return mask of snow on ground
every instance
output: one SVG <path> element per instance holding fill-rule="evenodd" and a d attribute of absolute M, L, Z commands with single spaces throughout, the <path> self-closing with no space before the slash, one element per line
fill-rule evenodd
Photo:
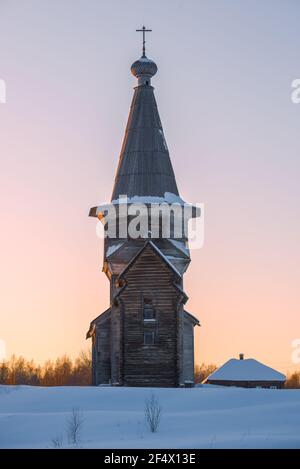
<path fill-rule="evenodd" d="M 0 386 L 0 448 L 49 448 L 53 438 L 63 436 L 63 447 L 68 447 L 67 434 L 67 422 L 74 407 L 80 409 L 83 421 L 79 447 L 88 448 L 300 448 L 300 390 L 278 390 L 227 388 L 208 385 L 189 389 L 86 387 L 60 387 L 48 388 L 24 386 Z M 161 423 L 157 433 L 151 433 L 145 424 L 144 413 L 145 400 L 150 396 L 152 391 L 157 396 L 163 409 Z"/>

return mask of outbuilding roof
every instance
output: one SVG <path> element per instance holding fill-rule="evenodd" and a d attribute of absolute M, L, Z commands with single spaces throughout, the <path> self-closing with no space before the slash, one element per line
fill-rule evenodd
<path fill-rule="evenodd" d="M 262 363 L 252 358 L 246 359 L 238 359 L 232 358 L 219 368 L 207 377 L 206 381 L 280 381 L 284 382 L 286 379 L 285 375 Z"/>

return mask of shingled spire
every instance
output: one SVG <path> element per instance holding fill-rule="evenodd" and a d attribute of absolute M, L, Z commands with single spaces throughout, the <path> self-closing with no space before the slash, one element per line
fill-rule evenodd
<path fill-rule="evenodd" d="M 117 200 L 121 194 L 129 197 L 140 196 L 150 196 L 163 197 L 166 192 L 178 195 L 178 190 L 171 162 L 160 119 L 154 94 L 154 89 L 151 85 L 151 79 L 157 72 L 157 65 L 145 55 L 132 64 L 131 71 L 138 80 L 138 84 L 135 89 L 120 156 L 111 200 Z"/>

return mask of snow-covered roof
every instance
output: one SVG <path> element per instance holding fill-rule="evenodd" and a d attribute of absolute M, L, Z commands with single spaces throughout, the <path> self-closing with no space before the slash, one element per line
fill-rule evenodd
<path fill-rule="evenodd" d="M 286 376 L 267 366 L 256 360 L 251 358 L 247 359 L 236 359 L 232 358 L 214 372 L 208 376 L 207 381 L 211 380 L 218 381 L 286 381 Z"/>
<path fill-rule="evenodd" d="M 172 204 L 176 203 L 182 205 L 188 205 L 181 197 L 173 193 L 165 192 L 164 196 L 142 195 L 144 196 L 134 195 L 130 197 L 122 196 L 116 199 L 112 200 L 113 205 L 133 203 L 150 204 L 152 203 L 155 204 L 167 203 Z"/>
<path fill-rule="evenodd" d="M 163 196 L 158 196 L 146 195 L 140 196 L 136 195 L 130 196 L 122 195 L 108 203 L 101 203 L 97 206 L 90 208 L 89 216 L 95 217 L 106 218 L 110 215 L 114 216 L 116 208 L 121 206 L 138 205 L 149 207 L 153 210 L 158 206 L 169 205 L 174 205 L 173 209 L 179 207 L 187 209 L 186 216 L 200 217 L 201 211 L 200 207 L 191 203 L 184 201 L 180 196 L 166 191 Z M 123 216 L 127 216 L 127 211 L 123 212 Z"/>
<path fill-rule="evenodd" d="M 122 246 L 123 246 L 124 242 L 122 242 L 120 243 L 114 244 L 108 247 L 107 251 L 106 252 L 106 257 L 109 257 L 110 256 Z"/>
<path fill-rule="evenodd" d="M 182 252 L 188 257 L 189 257 L 189 250 L 185 243 L 181 240 L 173 239 L 169 239 L 169 240 L 176 248 Z"/>

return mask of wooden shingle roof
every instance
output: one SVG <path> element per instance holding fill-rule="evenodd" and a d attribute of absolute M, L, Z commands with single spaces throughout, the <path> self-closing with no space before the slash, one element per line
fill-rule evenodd
<path fill-rule="evenodd" d="M 134 93 L 124 139 L 119 159 L 112 196 L 112 200 L 118 200 L 121 194 L 129 197 L 140 196 L 149 196 L 164 197 L 165 191 L 177 195 L 178 195 L 178 190 L 163 131 L 152 86 L 144 84 L 136 87 Z"/>

